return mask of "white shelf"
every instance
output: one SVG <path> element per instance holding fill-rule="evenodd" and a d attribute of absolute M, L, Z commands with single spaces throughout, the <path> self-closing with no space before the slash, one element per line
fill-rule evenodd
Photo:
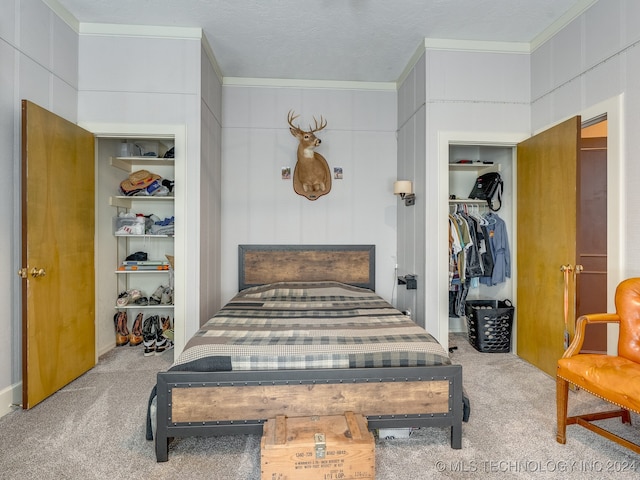
<path fill-rule="evenodd" d="M 111 165 L 124 171 L 129 173 L 149 166 L 174 166 L 174 158 L 162 158 L 154 157 L 136 156 L 134 157 L 110 157 L 110 163 Z"/>
<path fill-rule="evenodd" d="M 146 237 L 157 238 L 170 238 L 174 237 L 174 235 L 170 235 L 164 234 L 165 235 L 153 234 L 114 234 L 115 237 L 122 238 L 142 238 Z"/>
<path fill-rule="evenodd" d="M 118 274 L 129 274 L 127 275 L 136 274 L 134 275 L 141 274 L 167 274 L 171 271 L 168 269 L 157 269 L 153 270 L 116 270 L 115 273 Z"/>
<path fill-rule="evenodd" d="M 475 162 L 471 163 L 449 163 L 449 171 L 470 171 L 477 172 L 478 175 L 491 172 L 500 172 L 500 165 L 493 163 L 494 164 L 489 163 L 489 164 L 481 162 Z"/>
<path fill-rule="evenodd" d="M 457 198 L 455 199 L 449 199 L 449 203 L 452 204 L 470 204 L 487 205 L 487 200 L 481 199 L 483 200 L 477 199 L 465 199 Z"/>
<path fill-rule="evenodd" d="M 128 305 L 121 307 L 116 305 L 114 308 L 117 310 L 134 310 L 132 309 L 141 310 L 166 309 L 173 309 L 175 305 L 171 304 L 160 304 L 156 305 L 148 305 L 144 306 L 140 305 Z"/>
<path fill-rule="evenodd" d="M 174 201 L 175 196 L 172 195 L 168 196 L 111 196 L 109 199 L 109 206 L 121 207 L 127 209 L 131 209 L 133 200 L 134 201 L 156 202 L 163 201 Z"/>

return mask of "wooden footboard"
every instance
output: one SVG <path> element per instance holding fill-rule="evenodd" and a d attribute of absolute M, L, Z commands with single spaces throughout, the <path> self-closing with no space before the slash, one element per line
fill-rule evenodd
<path fill-rule="evenodd" d="M 319 415 L 340 415 L 349 410 L 366 415 L 370 429 L 433 426 L 451 428 L 451 447 L 461 448 L 463 403 L 462 394 L 462 367 L 458 365 L 430 367 L 407 367 L 325 370 L 297 370 L 193 373 L 189 372 L 162 372 L 158 374 L 157 391 L 157 427 L 155 436 L 157 461 L 167 461 L 169 440 L 174 437 L 261 433 L 264 421 L 279 414 L 291 417 Z"/>

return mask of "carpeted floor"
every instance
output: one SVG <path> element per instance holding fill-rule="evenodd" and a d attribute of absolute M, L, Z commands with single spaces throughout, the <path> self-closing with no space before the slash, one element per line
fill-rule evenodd
<path fill-rule="evenodd" d="M 0 479 L 134 479 L 167 478 L 250 480 L 260 478 L 260 438 L 256 436 L 176 439 L 171 445 L 168 463 L 156 463 L 153 443 L 145 440 L 145 412 L 149 393 L 155 382 L 155 372 L 169 367 L 170 355 L 144 358 L 141 348 L 122 347 L 105 354 L 95 368 L 30 411 L 16 410 L 0 419 Z M 555 442 L 555 380 L 511 354 L 489 354 L 476 352 L 462 335 L 452 335 L 451 344 L 459 348 L 452 353 L 452 361 L 463 365 L 464 385 L 471 402 L 471 418 L 463 427 L 463 448 L 455 451 L 449 447 L 449 430 L 433 428 L 416 430 L 408 439 L 378 439 L 376 443 L 376 477 L 381 480 L 443 478 L 513 478 L 604 479 L 637 478 L 640 473 L 640 456 L 577 426 L 569 426 L 566 446 Z M 570 392 L 570 412 L 584 411 L 602 403 L 584 392 Z M 633 416 L 634 426 L 624 426 L 617 420 L 608 420 L 603 423 L 639 443 L 638 416 Z"/>

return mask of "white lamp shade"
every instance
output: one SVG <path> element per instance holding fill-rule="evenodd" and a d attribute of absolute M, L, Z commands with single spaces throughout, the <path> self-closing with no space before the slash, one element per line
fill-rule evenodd
<path fill-rule="evenodd" d="M 409 194 L 413 193 L 412 188 L 412 182 L 410 181 L 398 181 L 394 182 L 394 194 L 398 195 L 399 194 Z"/>

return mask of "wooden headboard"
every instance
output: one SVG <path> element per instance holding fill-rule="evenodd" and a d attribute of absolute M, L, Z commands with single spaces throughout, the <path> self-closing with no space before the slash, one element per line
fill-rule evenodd
<path fill-rule="evenodd" d="M 343 283 L 370 289 L 375 291 L 375 245 L 239 245 L 239 290 L 258 285 L 284 281 L 338 281 Z"/>

